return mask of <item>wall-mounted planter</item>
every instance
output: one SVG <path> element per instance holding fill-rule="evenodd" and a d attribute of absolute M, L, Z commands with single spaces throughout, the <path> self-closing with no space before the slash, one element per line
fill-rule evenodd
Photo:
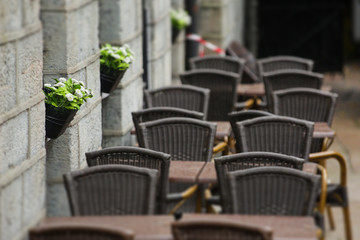
<path fill-rule="evenodd" d="M 67 127 L 74 117 L 76 113 L 79 110 L 68 109 L 60 107 L 56 107 L 52 105 L 48 104 L 45 104 L 46 108 L 46 121 L 45 125 L 46 129 L 46 137 L 54 139 L 58 138 L 59 136 L 63 134 Z"/>
<path fill-rule="evenodd" d="M 105 66 L 101 66 L 100 69 L 101 87 L 101 91 L 105 93 L 110 93 L 116 89 L 123 76 L 126 71 L 127 70 L 117 70 L 109 68 Z"/>
<path fill-rule="evenodd" d="M 177 38 L 182 30 L 177 29 L 179 28 L 173 27 L 172 28 L 172 41 L 173 45 L 175 43 Z"/>

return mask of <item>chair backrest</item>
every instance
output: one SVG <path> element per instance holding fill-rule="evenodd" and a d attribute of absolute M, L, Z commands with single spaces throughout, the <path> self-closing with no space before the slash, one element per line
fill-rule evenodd
<path fill-rule="evenodd" d="M 208 111 L 209 102 L 210 96 L 210 90 L 206 88 L 202 88 L 189 85 L 183 85 L 179 86 L 172 86 L 164 87 L 152 90 L 144 90 L 144 94 L 145 104 L 147 108 L 158 107 L 173 107 L 180 108 L 203 113 L 206 119 Z"/>
<path fill-rule="evenodd" d="M 275 56 L 266 58 L 260 59 L 258 59 L 257 62 L 258 71 L 260 78 L 261 78 L 264 73 L 280 70 L 286 70 L 288 69 L 293 70 L 297 70 L 312 71 L 314 63 L 312 60 L 293 56 Z"/>
<path fill-rule="evenodd" d="M 240 223 L 227 220 L 200 219 L 198 220 L 182 220 L 172 223 L 171 228 L 174 240 L 197 240 L 201 239 L 212 240 L 232 240 L 236 239 L 257 240 L 272 240 L 272 229 L 268 227 L 249 224 Z"/>
<path fill-rule="evenodd" d="M 234 107 L 237 100 L 237 96 L 236 89 L 238 81 L 238 75 L 234 73 L 226 72 L 218 70 L 214 70 L 208 69 L 206 70 L 203 69 L 199 70 L 195 70 L 183 73 L 179 76 L 183 84 L 187 84 L 194 85 L 200 87 L 205 87 L 210 89 L 210 99 L 208 115 L 207 120 L 212 121 L 227 121 L 227 114 L 235 109 Z"/>
<path fill-rule="evenodd" d="M 301 158 L 308 160 L 312 138 L 313 133 L 314 123 L 307 121 L 294 118 L 279 116 L 270 116 L 266 117 L 261 117 L 240 122 L 237 123 L 241 144 L 242 144 L 241 149 L 245 152 L 259 151 L 280 153 Z"/>
<path fill-rule="evenodd" d="M 315 89 L 301 88 L 292 88 L 290 89 L 280 90 L 273 92 L 274 106 L 274 110 L 275 114 L 297 118 L 315 122 L 326 122 L 330 126 L 331 126 L 335 110 L 337 95 L 336 93 L 325 92 L 320 90 Z M 310 152 L 320 152 L 322 149 L 322 145 L 323 139 L 313 139 L 313 140 Z"/>
<path fill-rule="evenodd" d="M 157 206 L 156 213 L 165 213 L 166 205 L 166 200 L 168 185 L 168 180 L 170 161 L 171 155 L 143 148 L 127 146 L 122 146 L 120 147 L 116 147 L 106 148 L 101 150 L 89 152 L 85 153 L 88 166 L 91 167 L 100 165 L 117 164 L 124 165 L 128 165 L 153 169 L 158 170 L 158 175 L 157 198 L 156 204 Z"/>
<path fill-rule="evenodd" d="M 322 85 L 323 81 L 323 75 L 321 74 L 311 72 L 307 71 L 297 70 L 278 70 L 280 71 L 275 71 L 263 74 L 263 78 L 265 90 L 267 105 L 269 111 L 273 112 L 273 91 L 280 90 L 290 88 L 295 88 L 300 87 L 305 88 L 320 89 Z"/>
<path fill-rule="evenodd" d="M 147 148 L 170 154 L 174 160 L 193 161 L 203 161 L 207 162 L 211 160 L 213 146 L 216 129 L 216 124 L 195 119 L 185 118 L 168 118 L 142 123 L 140 125 L 145 146 Z"/>
<path fill-rule="evenodd" d="M 210 56 L 198 57 L 194 57 L 189 60 L 190 62 L 190 66 L 192 70 L 199 69 L 215 69 L 233 73 L 238 74 L 239 80 L 240 82 L 241 80 L 241 75 L 242 77 L 245 61 L 245 60 L 228 56 L 224 56 L 208 55 Z"/>
<path fill-rule="evenodd" d="M 54 225 L 33 227 L 29 231 L 29 240 L 82 240 L 86 239 L 99 240 L 133 240 L 134 236 L 133 232 L 127 229 L 123 229 L 111 227 L 103 226 L 92 225 L 88 223 L 85 224 L 70 222 L 68 223 L 63 223 Z"/>
<path fill-rule="evenodd" d="M 229 119 L 236 141 L 235 145 L 236 149 L 236 152 L 242 152 L 241 145 L 241 139 L 239 135 L 238 136 L 239 132 L 237 128 L 236 122 L 242 121 L 259 117 L 266 116 L 272 116 L 272 114 L 268 112 L 259 110 L 244 110 L 240 111 L 235 111 L 228 114 Z"/>
<path fill-rule="evenodd" d="M 150 108 L 142 110 L 136 112 L 132 112 L 132 116 L 134 125 L 135 127 L 138 143 L 140 147 L 144 147 L 144 143 L 142 141 L 143 138 L 140 136 L 141 132 L 139 129 L 139 124 L 143 122 L 151 121 L 164 118 L 173 117 L 187 117 L 201 120 L 205 120 L 205 117 L 203 113 L 179 108 L 169 107 L 153 107 L 155 108 Z"/>
<path fill-rule="evenodd" d="M 228 173 L 232 199 L 232 208 L 236 214 L 274 215 L 283 215 L 310 216 L 314 214 L 314 208 L 317 194 L 320 189 L 320 176 L 289 168 L 283 167 L 261 167 L 235 171 Z"/>
<path fill-rule="evenodd" d="M 249 152 L 245 153 L 241 153 L 215 158 L 215 165 L 220 193 L 220 197 L 221 201 L 222 209 L 224 213 L 232 213 L 231 204 L 231 198 L 227 173 L 234 171 L 257 167 L 278 166 L 287 167 L 301 170 L 303 167 L 304 159 L 299 158 L 292 156 L 281 154 L 269 152 Z"/>
<path fill-rule="evenodd" d="M 64 181 L 68 196 L 69 203 L 72 215 L 76 216 L 99 215 L 123 215 L 130 214 L 134 215 L 155 214 L 155 208 L 156 190 L 158 170 L 122 165 L 102 165 L 75 171 L 64 175 Z"/>

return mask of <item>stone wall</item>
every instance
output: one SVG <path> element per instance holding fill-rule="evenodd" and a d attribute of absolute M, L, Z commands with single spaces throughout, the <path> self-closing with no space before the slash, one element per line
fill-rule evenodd
<path fill-rule="evenodd" d="M 149 88 L 153 89 L 172 84 L 171 83 L 171 29 L 169 12 L 170 10 L 170 0 L 154 0 L 150 1 L 146 0 L 144 2 L 148 13 L 147 24 L 146 29 L 149 35 L 147 41 L 149 41 L 149 47 L 148 51 L 149 55 L 148 63 L 148 67 L 150 79 Z"/>
<path fill-rule="evenodd" d="M 58 138 L 53 140 L 48 140 L 46 144 L 47 156 L 46 160 L 47 186 L 47 216 L 60 216 L 69 215 L 69 210 L 67 198 L 62 178 L 63 174 L 73 170 L 77 170 L 86 166 L 85 156 L 85 152 L 100 149 L 102 140 L 101 97 L 100 90 L 99 67 L 98 13 L 99 11 L 97 0 L 83 0 L 79 1 L 61 0 L 41 0 L 41 19 L 43 23 L 44 41 L 44 67 L 43 71 L 45 84 L 49 82 L 53 83 L 53 78 L 63 77 L 67 78 L 71 77 L 84 82 L 87 88 L 93 89 L 94 97 L 88 100 L 77 113 L 64 134 Z"/>
<path fill-rule="evenodd" d="M 44 98 L 42 91 L 42 70 L 43 66 L 42 51 L 42 30 L 39 16 L 40 0 L 22 0 L 10 1 L 0 0 L 0 240 L 22 239 L 27 233 L 28 228 L 35 225 L 45 214 L 45 134 L 44 123 L 45 119 Z"/>
<path fill-rule="evenodd" d="M 199 21 L 199 33 L 203 38 L 220 47 L 225 48 L 228 46 L 231 41 L 236 40 L 243 44 L 243 38 L 244 18 L 245 20 L 244 12 L 245 0 L 200 0 L 200 9 L 201 15 Z M 205 54 L 216 54 L 216 53 L 206 50 Z"/>
<path fill-rule="evenodd" d="M 172 55 L 172 63 L 171 67 L 172 71 L 172 84 L 180 84 L 179 74 L 183 73 L 185 70 L 185 30 L 182 30 L 176 40 L 172 45 L 171 53 Z M 171 7 L 174 9 L 185 9 L 185 7 L 184 0 L 172 0 L 171 3 Z"/>
<path fill-rule="evenodd" d="M 130 131 L 133 127 L 131 112 L 136 111 L 142 108 L 143 96 L 143 81 L 142 77 L 143 73 L 142 26 L 142 7 L 141 0 L 134 0 L 130 1 L 124 0 L 109 0 L 107 1 L 100 1 L 100 44 L 108 43 L 117 46 L 128 44 L 135 53 L 135 60 L 126 72 L 117 89 L 113 92 L 108 97 L 103 100 L 103 108 L 102 112 L 103 124 L 103 147 L 107 147 L 123 145 L 133 145 L 133 136 L 130 135 Z"/>

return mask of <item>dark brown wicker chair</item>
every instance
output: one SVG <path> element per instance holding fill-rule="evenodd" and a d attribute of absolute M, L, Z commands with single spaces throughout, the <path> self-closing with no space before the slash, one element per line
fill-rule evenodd
<path fill-rule="evenodd" d="M 145 90 L 144 93 L 145 104 L 147 108 L 160 107 L 173 107 L 185 109 L 192 111 L 200 112 L 204 114 L 205 119 L 207 118 L 209 102 L 210 94 L 210 90 L 206 88 L 202 88 L 189 85 L 183 85 L 179 86 L 172 86 L 164 87 L 152 90 Z"/>
<path fill-rule="evenodd" d="M 155 212 L 164 214 L 166 213 L 168 184 L 168 180 L 170 161 L 171 155 L 143 148 L 127 146 L 122 146 L 120 147 L 113 147 L 95 151 L 85 153 L 88 166 L 90 167 L 102 165 L 115 164 L 128 165 L 147 168 L 154 169 L 158 170 L 159 179 L 158 182 L 156 203 L 157 207 Z"/>
<path fill-rule="evenodd" d="M 29 239 L 32 240 L 94 240 L 133 240 L 134 236 L 132 231 L 126 229 L 112 228 L 104 226 L 92 225 L 90 224 L 69 223 L 65 224 L 59 224 L 52 226 L 40 226 L 29 229 Z"/>
<path fill-rule="evenodd" d="M 229 172 L 251 168 L 269 166 L 279 166 L 292 168 L 300 170 L 303 169 L 304 159 L 299 158 L 287 155 L 269 152 L 249 152 L 245 153 L 241 153 L 215 158 L 215 165 L 220 193 L 220 199 L 223 213 L 232 213 L 231 204 L 230 192 L 228 179 L 226 174 Z"/>
<path fill-rule="evenodd" d="M 294 117 L 316 122 L 327 122 L 330 127 L 331 125 L 334 114 L 337 96 L 337 94 L 312 89 L 298 88 L 291 89 L 274 91 L 274 108 L 276 114 Z M 340 154 L 332 152 L 323 152 L 315 155 L 316 158 L 310 156 L 310 160 L 319 160 L 316 162 L 322 162 L 318 159 L 322 159 L 322 161 L 334 159 L 339 162 L 341 179 L 344 179 L 338 184 L 330 183 L 327 187 L 327 207 L 329 214 L 331 227 L 334 228 L 330 206 L 339 206 L 343 208 L 344 217 L 346 232 L 349 236 L 351 235 L 350 216 L 348 207 L 349 205 L 347 192 L 346 175 L 347 168 L 346 163 Z M 311 149 L 311 153 L 320 152 L 327 149 L 329 145 L 321 139 L 313 139 Z"/>
<path fill-rule="evenodd" d="M 205 117 L 203 113 L 179 108 L 169 107 L 152 107 L 154 108 L 150 108 L 138 111 L 132 113 L 133 122 L 135 127 L 137 138 L 138 143 L 140 147 L 144 147 L 144 143 L 142 141 L 143 138 L 140 136 L 141 132 L 139 129 L 139 124 L 143 122 L 151 121 L 164 118 L 173 117 L 187 117 L 201 120 L 205 120 Z"/>
<path fill-rule="evenodd" d="M 294 118 L 279 116 L 269 116 L 265 117 L 260 117 L 253 119 L 237 122 L 237 128 L 239 132 L 238 136 L 241 137 L 240 141 L 242 145 L 241 148 L 244 152 L 260 151 L 267 152 L 274 152 L 302 158 L 307 161 L 309 159 L 309 155 L 313 132 L 314 123 L 307 121 Z"/>
<path fill-rule="evenodd" d="M 257 62 L 258 71 L 260 78 L 262 78 L 263 74 L 266 73 L 279 70 L 297 70 L 312 71 L 314 62 L 312 60 L 308 59 L 301 58 L 293 56 L 273 56 L 275 57 L 271 57 L 260 59 L 258 59 Z"/>
<path fill-rule="evenodd" d="M 182 220 L 177 222 L 173 222 L 171 226 L 173 236 L 175 240 L 233 240 L 237 239 L 239 240 L 243 239 L 250 240 L 272 240 L 272 229 L 268 227 L 247 224 L 241 223 L 237 223 L 229 221 L 219 220 L 204 219 L 202 220 Z"/>
<path fill-rule="evenodd" d="M 215 69 L 227 72 L 231 72 L 237 74 L 239 78 L 239 82 L 241 82 L 241 77 L 242 77 L 245 60 L 237 58 L 230 57 L 224 56 L 213 56 L 209 55 L 211 56 L 198 57 L 194 57 L 189 60 L 190 62 L 190 66 L 192 70 L 201 69 Z"/>
<path fill-rule="evenodd" d="M 154 214 L 156 206 L 156 191 L 158 170 L 122 165 L 104 165 L 102 166 L 96 166 L 72 172 L 64 175 L 64 181 L 68 197 L 71 212 L 73 216 L 106 215 L 124 215 L 128 214 L 135 215 Z"/>
<path fill-rule="evenodd" d="M 218 70 L 212 70 L 209 69 L 205 70 L 195 70 L 183 73 L 179 76 L 183 84 L 187 84 L 194 85 L 200 87 L 205 87 L 210 89 L 210 97 L 209 110 L 207 120 L 212 121 L 227 121 L 228 119 L 227 114 L 230 112 L 235 110 L 237 106 L 236 107 L 237 96 L 236 89 L 238 81 L 238 75 L 234 73 L 226 72 Z"/>
<path fill-rule="evenodd" d="M 212 151 L 216 129 L 216 124 L 199 120 L 187 118 L 168 118 L 164 119 L 141 123 L 140 126 L 144 140 L 145 147 L 157 151 L 164 152 L 171 155 L 173 160 L 192 161 L 199 161 L 210 162 L 212 155 Z M 175 193 L 182 192 L 190 186 L 189 184 L 177 183 L 170 183 L 170 193 Z M 186 204 L 181 208 L 182 211 L 193 212 L 195 209 L 194 202 L 194 198 L 186 202 Z M 171 210 L 174 206 L 169 205 Z"/>
<path fill-rule="evenodd" d="M 264 116 L 272 116 L 272 114 L 264 111 L 258 110 L 246 110 L 242 111 L 235 111 L 228 114 L 229 119 L 232 129 L 234 135 L 236 140 L 235 143 L 236 152 L 241 153 L 239 152 L 243 152 L 241 148 L 241 139 L 239 135 L 238 137 L 239 132 L 237 128 L 236 122 L 238 122 L 246 120 Z"/>
<path fill-rule="evenodd" d="M 274 112 L 273 105 L 273 91 L 280 90 L 290 88 L 299 88 L 297 87 L 305 88 L 320 89 L 322 85 L 323 81 L 323 75 L 321 74 L 311 72 L 307 71 L 297 70 L 278 70 L 280 71 L 275 71 L 263 74 L 263 78 L 265 89 L 267 109 L 271 112 Z"/>
<path fill-rule="evenodd" d="M 293 169 L 286 167 L 259 167 L 249 169 L 234 171 L 228 173 L 229 181 L 230 185 L 231 201 L 233 213 L 240 214 L 271 215 L 281 215 L 310 216 L 314 215 L 314 210 L 317 194 L 320 189 L 320 176 Z"/>

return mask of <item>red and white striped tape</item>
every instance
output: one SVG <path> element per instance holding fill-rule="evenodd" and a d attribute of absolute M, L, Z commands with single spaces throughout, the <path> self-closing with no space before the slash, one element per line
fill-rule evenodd
<path fill-rule="evenodd" d="M 201 44 L 200 47 L 199 54 L 200 56 L 204 56 L 204 48 L 201 46 L 204 46 L 213 51 L 219 54 L 220 55 L 225 56 L 225 51 L 217 46 L 205 40 L 200 36 L 196 34 L 187 34 L 187 39 L 190 40 L 198 42 Z"/>

